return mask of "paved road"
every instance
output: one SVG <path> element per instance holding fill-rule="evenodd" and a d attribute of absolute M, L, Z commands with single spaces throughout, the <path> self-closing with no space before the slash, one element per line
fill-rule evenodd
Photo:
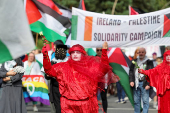
<path fill-rule="evenodd" d="M 126 104 L 118 104 L 114 102 L 117 100 L 117 97 L 112 96 L 108 96 L 108 112 L 106 113 L 134 113 L 133 110 L 133 109 L 129 101 L 128 100 Z M 27 107 L 28 113 L 50 113 L 50 107 L 48 106 L 44 106 L 42 107 L 38 105 L 39 112 L 33 112 L 32 110 L 32 106 L 30 102 Z M 150 106 L 149 113 L 157 113 L 157 110 L 153 109 L 152 104 L 152 103 L 151 101 Z M 100 109 L 99 112 L 99 113 L 103 113 Z"/>

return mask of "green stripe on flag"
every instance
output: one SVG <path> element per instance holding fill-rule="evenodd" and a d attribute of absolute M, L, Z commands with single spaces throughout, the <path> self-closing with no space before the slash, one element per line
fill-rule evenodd
<path fill-rule="evenodd" d="M 63 32 L 67 35 L 69 35 L 70 31 L 69 27 L 68 29 L 67 29 Z"/>
<path fill-rule="evenodd" d="M 46 27 L 42 22 L 37 21 L 31 24 L 30 25 L 31 30 L 38 33 L 43 32 L 43 34 L 46 38 L 47 40 L 51 42 L 55 42 L 57 40 L 62 40 L 65 45 L 66 39 L 66 37 L 64 36 L 59 35 L 58 33 Z"/>
<path fill-rule="evenodd" d="M 109 63 L 109 65 L 114 69 L 112 71 L 117 75 L 119 76 L 120 80 L 121 81 L 119 81 L 123 88 L 126 93 L 126 94 L 128 97 L 133 107 L 134 105 L 133 94 L 132 90 L 130 86 L 129 77 L 125 70 L 124 70 L 122 66 L 116 63 Z"/>
<path fill-rule="evenodd" d="M 34 91 L 40 91 L 44 93 L 48 93 L 48 90 L 44 88 L 40 87 L 35 87 Z M 23 87 L 23 91 L 27 91 L 27 87 Z M 29 90 L 31 90 L 32 92 L 33 89 L 34 88 L 29 86 Z"/>
<path fill-rule="evenodd" d="M 163 36 L 164 37 L 170 37 L 170 30 Z"/>
<path fill-rule="evenodd" d="M 96 56 L 96 52 L 92 49 L 94 48 L 85 48 L 85 50 L 89 56 Z"/>
<path fill-rule="evenodd" d="M 40 70 L 43 66 L 43 64 L 39 61 L 36 59 L 36 62 L 39 64 L 40 68 Z"/>
<path fill-rule="evenodd" d="M 8 49 L 4 43 L 0 40 L 0 63 L 4 63 L 6 61 L 13 59 Z"/>
<path fill-rule="evenodd" d="M 71 40 L 76 40 L 77 38 L 77 28 L 78 16 L 76 15 L 72 15 L 72 22 L 71 35 Z"/>

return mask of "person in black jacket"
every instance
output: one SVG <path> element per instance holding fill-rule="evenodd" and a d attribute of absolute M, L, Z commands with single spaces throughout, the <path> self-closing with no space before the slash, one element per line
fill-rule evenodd
<path fill-rule="evenodd" d="M 107 113 L 108 102 L 107 101 L 107 86 L 105 83 L 105 87 L 103 91 L 102 89 L 100 96 L 101 95 L 102 102 L 102 106 L 105 113 Z M 97 55 L 95 55 L 101 57 L 102 53 L 102 48 L 96 48 L 96 51 Z"/>
<path fill-rule="evenodd" d="M 138 69 L 136 68 L 134 64 L 132 64 L 130 68 L 129 75 L 130 86 L 133 88 L 134 102 L 134 113 L 140 113 L 140 109 L 141 99 L 142 97 L 143 105 L 143 113 L 148 113 L 149 105 L 149 91 L 150 87 L 148 82 L 145 79 L 145 75 L 138 73 Z M 142 69 L 149 70 L 147 69 L 151 69 L 155 66 L 153 66 L 153 62 L 147 58 L 146 53 L 146 52 L 145 48 L 140 48 L 139 51 L 139 57 L 135 60 L 133 61 L 137 62 L 138 66 Z"/>
<path fill-rule="evenodd" d="M 60 98 L 61 94 L 60 96 L 59 87 L 59 85 L 55 78 L 51 77 L 49 77 L 49 76 L 45 74 L 45 78 L 48 80 L 50 80 L 50 89 L 49 87 L 50 92 L 49 95 L 52 109 L 51 112 L 54 113 L 61 113 Z M 55 56 L 55 57 L 51 59 L 51 65 L 53 65 L 60 62 L 66 62 L 68 59 L 66 55 L 67 47 L 67 46 L 63 44 L 61 40 L 58 40 L 54 42 L 55 50 L 55 52 L 51 54 Z"/>

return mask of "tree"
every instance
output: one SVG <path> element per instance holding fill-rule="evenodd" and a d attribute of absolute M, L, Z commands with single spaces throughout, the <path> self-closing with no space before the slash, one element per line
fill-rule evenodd
<path fill-rule="evenodd" d="M 112 9 L 114 2 L 113 0 L 84 0 L 85 2 L 85 6 L 87 11 L 97 12 L 100 13 L 105 12 L 107 14 L 111 14 Z M 115 12 L 115 14 L 120 15 L 128 14 L 128 5 L 131 5 L 132 4 L 132 0 L 119 0 L 116 7 Z M 62 5 L 71 9 L 73 7 L 78 7 L 79 5 L 80 0 L 53 0 L 53 1 L 58 3 L 58 4 Z"/>
<path fill-rule="evenodd" d="M 133 0 L 133 2 L 132 6 L 138 8 L 139 8 L 144 11 L 147 12 L 151 12 L 161 10 L 163 7 L 163 9 L 169 7 L 170 5 L 169 1 L 170 2 L 169 0 Z"/>

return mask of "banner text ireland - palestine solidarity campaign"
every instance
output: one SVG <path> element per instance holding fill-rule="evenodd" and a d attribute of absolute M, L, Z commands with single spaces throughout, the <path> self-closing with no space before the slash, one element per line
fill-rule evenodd
<path fill-rule="evenodd" d="M 143 32 L 133 33 L 127 34 L 129 33 L 94 33 L 94 41 L 126 41 L 129 34 L 130 40 L 130 41 L 139 40 L 144 40 L 150 38 L 157 38 L 161 37 L 162 33 L 162 32 L 160 29 L 159 31 Z M 156 15 L 154 16 L 150 16 L 139 18 L 140 19 L 129 20 L 129 25 L 138 25 L 155 24 L 160 23 L 160 15 Z M 121 25 L 121 20 L 111 19 L 106 18 L 102 18 L 98 17 L 97 20 L 97 25 L 101 25 L 104 26 L 102 25 L 109 26 L 117 26 Z M 126 22 L 125 20 L 124 22 Z"/>
<path fill-rule="evenodd" d="M 170 15 L 170 8 L 162 10 L 156 12 L 148 13 L 140 15 L 133 15 L 129 16 L 123 15 L 112 15 L 102 14 L 85 11 L 80 10 L 75 8 L 73 8 L 72 18 L 72 39 L 71 43 L 72 45 L 76 44 L 80 44 L 86 47 L 97 47 L 101 46 L 104 41 L 108 42 L 109 46 L 113 47 L 128 46 L 132 46 L 159 45 L 168 45 L 167 41 L 169 40 L 170 42 L 170 25 L 169 27 L 170 19 L 169 21 Z"/>

